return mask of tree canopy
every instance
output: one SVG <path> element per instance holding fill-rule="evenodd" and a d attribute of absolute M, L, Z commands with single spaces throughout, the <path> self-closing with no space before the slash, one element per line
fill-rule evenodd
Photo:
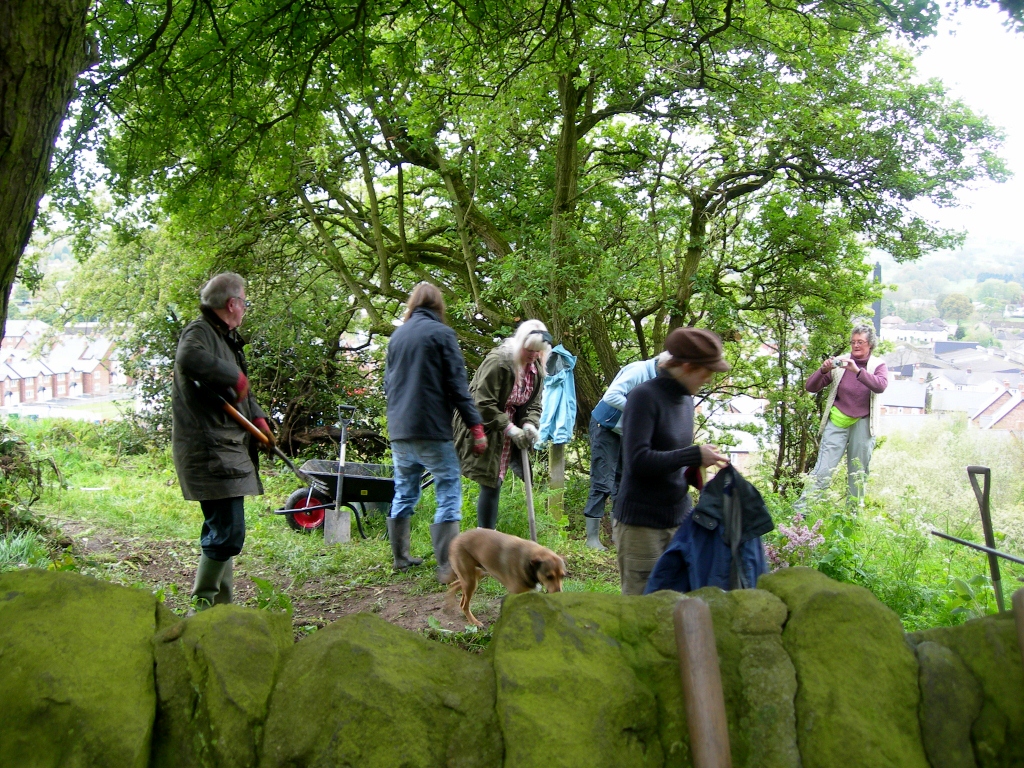
<path fill-rule="evenodd" d="M 576 354 L 582 419 L 623 362 L 655 353 L 668 329 L 690 323 L 713 328 L 749 352 L 751 340 L 776 333 L 809 350 L 828 346 L 805 337 L 847 322 L 873 295 L 862 266 L 865 248 L 881 248 L 906 261 L 958 239 L 915 213 L 915 200 L 951 206 L 958 190 L 981 179 L 1002 179 L 998 131 L 935 83 L 917 81 L 906 41 L 930 31 L 937 14 L 934 5 L 825 0 L 800 4 L 722 0 L 633 4 L 530 1 L 462 3 L 168 0 L 164 3 L 100 3 L 92 23 L 105 51 L 74 108 L 56 196 L 78 226 L 78 246 L 99 252 L 83 295 L 102 298 L 111 280 L 131 287 L 118 315 L 143 327 L 161 327 L 171 307 L 189 313 L 197 286 L 210 272 L 231 267 L 250 278 L 261 312 L 258 343 L 295 351 L 320 339 L 326 379 L 342 375 L 345 331 L 386 337 L 411 286 L 425 278 L 440 285 L 471 364 L 526 316 L 543 319 L 560 342 Z M 105 212 L 93 191 L 104 179 L 115 204 Z M 98 163 L 73 163 L 92 150 Z M 769 374 L 753 364 L 750 382 Z M 309 388 L 297 386 L 285 406 Z"/>

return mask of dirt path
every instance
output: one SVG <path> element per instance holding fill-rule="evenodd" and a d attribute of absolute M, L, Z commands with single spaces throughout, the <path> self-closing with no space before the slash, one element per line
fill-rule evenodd
<path fill-rule="evenodd" d="M 257 607 L 259 591 L 249 574 L 254 573 L 288 594 L 293 604 L 293 624 L 297 637 L 324 626 L 344 615 L 361 612 L 375 613 L 391 623 L 416 631 L 429 629 L 428 619 L 433 617 L 442 629 L 463 631 L 467 623 L 458 607 L 448 608 L 444 605 L 445 592 L 424 592 L 420 582 L 375 586 L 347 586 L 345 575 L 318 577 L 294 588 L 287 588 L 291 578 L 244 554 L 235 560 L 235 603 Z M 118 583 L 161 591 L 167 607 L 182 616 L 189 609 L 189 594 L 199 553 L 194 543 L 179 540 L 163 541 L 121 536 L 113 531 L 86 523 L 63 520 L 61 529 L 84 573 Z M 473 613 L 488 627 L 496 620 L 500 611 L 500 599 L 479 595 L 473 600 Z"/>

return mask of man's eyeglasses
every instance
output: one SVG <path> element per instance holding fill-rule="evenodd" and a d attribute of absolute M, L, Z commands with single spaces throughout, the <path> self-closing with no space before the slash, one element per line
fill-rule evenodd
<path fill-rule="evenodd" d="M 243 297 L 234 296 L 233 299 L 243 302 L 245 308 L 249 308 L 251 305 L 251 301 L 241 298 Z"/>

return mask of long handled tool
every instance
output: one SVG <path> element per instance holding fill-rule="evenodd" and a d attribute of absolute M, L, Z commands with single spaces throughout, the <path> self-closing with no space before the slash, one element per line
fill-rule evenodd
<path fill-rule="evenodd" d="M 1012 596 L 1011 600 L 1017 628 L 1018 642 L 1023 662 L 1024 660 L 1024 587 L 1016 591 Z"/>
<path fill-rule="evenodd" d="M 536 543 L 537 538 L 535 512 L 532 489 L 532 480 L 528 448 L 522 448 L 521 452 L 528 516 L 530 539 Z"/>
<path fill-rule="evenodd" d="M 990 511 L 990 500 L 991 468 L 971 465 L 967 467 L 967 472 L 979 506 L 986 546 L 992 550 L 996 549 Z M 999 613 L 1005 612 L 1005 608 L 1001 582 L 1001 578 L 997 556 L 989 552 L 988 556 L 993 588 Z M 979 486 L 977 478 L 980 474 L 984 479 L 983 487 Z"/>
<path fill-rule="evenodd" d="M 352 418 L 355 407 L 350 405 L 340 405 L 338 410 L 339 428 L 339 462 L 336 483 L 336 506 L 334 510 L 328 510 L 325 515 L 324 528 L 324 539 L 326 544 L 345 543 L 351 541 L 351 517 L 342 511 L 343 493 L 346 458 L 347 430 Z M 362 535 L 361 524 L 358 517 L 358 513 L 355 513 L 358 526 Z"/>
<path fill-rule="evenodd" d="M 270 444 L 269 438 L 254 424 L 241 413 L 222 396 L 208 387 L 204 387 L 200 382 L 195 381 L 195 386 L 200 389 L 212 394 L 222 403 L 222 409 L 235 421 L 253 437 L 266 447 Z M 318 491 L 329 495 L 329 488 L 323 483 L 298 469 L 290 459 L 278 446 L 274 445 L 272 448 L 273 454 L 282 459 L 288 468 L 302 481 Z"/>

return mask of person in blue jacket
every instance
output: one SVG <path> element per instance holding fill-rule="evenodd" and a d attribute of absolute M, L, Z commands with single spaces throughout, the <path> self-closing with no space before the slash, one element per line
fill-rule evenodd
<path fill-rule="evenodd" d="M 586 546 L 598 550 L 606 550 L 600 540 L 600 524 L 605 513 L 606 499 L 615 497 L 621 475 L 621 446 L 622 426 L 620 421 L 628 393 L 636 386 L 655 377 L 658 370 L 658 364 L 668 359 L 668 353 L 664 352 L 656 357 L 628 364 L 619 371 L 592 413 L 589 426 L 589 436 L 591 452 L 590 489 L 584 512 L 586 527 Z"/>
<path fill-rule="evenodd" d="M 421 281 L 414 289 L 408 300 L 403 324 L 392 333 L 387 349 L 384 385 L 387 402 L 387 421 L 394 465 L 395 494 L 387 523 L 395 570 L 404 570 L 423 561 L 409 554 L 411 518 L 420 496 L 420 483 L 424 468 L 433 475 L 437 508 L 430 531 L 440 581 L 445 582 L 448 572 L 448 547 L 460 530 L 462 496 L 459 458 L 456 452 L 451 424 L 453 413 L 458 412 L 469 427 L 473 452 L 480 454 L 488 448 L 482 420 L 469 390 L 466 370 L 455 332 L 444 322 L 445 306 L 440 289 L 429 283 Z"/>

